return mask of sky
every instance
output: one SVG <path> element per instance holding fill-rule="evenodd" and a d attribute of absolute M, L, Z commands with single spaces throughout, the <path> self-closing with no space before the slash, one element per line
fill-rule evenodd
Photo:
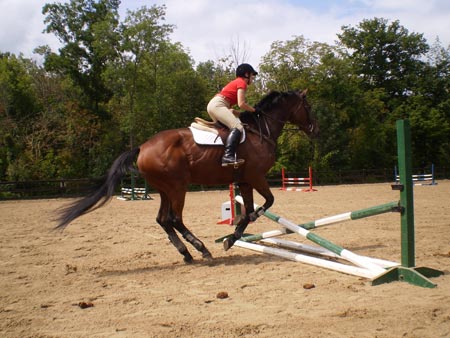
<path fill-rule="evenodd" d="M 170 38 L 172 42 L 180 42 L 196 63 L 211 60 L 215 61 L 224 56 L 230 54 L 231 48 L 239 46 L 246 56 L 245 61 L 251 63 L 256 67 L 260 64 L 262 56 L 269 52 L 271 44 L 276 41 L 287 41 L 301 35 L 309 40 L 334 44 L 343 25 L 355 27 L 364 19 L 385 18 L 391 22 L 397 20 L 411 33 L 422 33 L 430 45 L 438 39 L 444 47 L 450 46 L 450 0 L 444 0 L 293 0 L 167 0 L 161 1 L 121 0 L 120 15 L 123 20 L 127 10 L 135 10 L 143 6 L 166 5 L 166 18 L 165 22 L 177 26 Z M 53 35 L 42 33 L 45 27 L 42 12 L 43 4 L 61 2 L 57 0 L 0 0 L 0 52 L 20 53 L 29 58 L 40 59 L 32 50 L 41 45 L 49 45 L 55 52 L 60 45 Z"/>

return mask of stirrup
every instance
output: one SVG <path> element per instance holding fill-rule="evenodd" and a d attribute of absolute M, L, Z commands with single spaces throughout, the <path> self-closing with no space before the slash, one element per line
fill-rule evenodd
<path fill-rule="evenodd" d="M 237 159 L 233 162 L 222 162 L 222 167 L 234 166 L 232 167 L 237 168 L 243 164 L 244 164 L 245 160 L 243 159 Z"/>

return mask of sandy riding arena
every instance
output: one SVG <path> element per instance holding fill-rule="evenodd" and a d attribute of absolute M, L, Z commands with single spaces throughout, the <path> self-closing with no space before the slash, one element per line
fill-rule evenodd
<path fill-rule="evenodd" d="M 221 219 L 221 204 L 229 198 L 228 191 L 188 192 L 184 216 L 185 223 L 205 244 L 214 256 L 213 262 L 205 262 L 194 248 L 188 246 L 196 262 L 187 266 L 155 220 L 159 204 L 159 195 L 150 201 L 122 201 L 114 199 L 103 208 L 77 219 L 63 232 L 54 232 L 54 211 L 71 200 L 0 201 L 0 337 L 315 337 L 433 337 L 450 337 L 450 181 L 439 181 L 437 186 L 414 186 L 416 235 L 416 265 L 443 270 L 446 274 L 431 280 L 439 285 L 435 289 L 422 288 L 401 282 L 372 286 L 369 280 L 234 247 L 226 252 L 214 240 L 233 231 L 232 226 L 215 224 Z M 285 192 L 274 189 L 275 201 L 272 212 L 299 223 L 398 200 L 400 195 L 387 184 L 320 186 L 315 193 Z M 317 234 L 358 254 L 400 262 L 400 218 L 397 212 L 314 229 Z M 249 226 L 248 232 L 254 233 L 281 228 L 278 224 L 262 217 Z M 305 243 L 310 242 L 292 233 L 290 239 Z M 262 204 L 257 196 L 254 202 Z"/>

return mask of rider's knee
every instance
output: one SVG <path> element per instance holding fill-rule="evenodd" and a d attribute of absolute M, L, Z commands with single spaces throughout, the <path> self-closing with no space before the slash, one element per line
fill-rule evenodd
<path fill-rule="evenodd" d="M 244 128 L 243 127 L 243 126 L 240 121 L 236 121 L 231 127 L 231 129 L 237 129 L 241 132 L 242 132 Z"/>

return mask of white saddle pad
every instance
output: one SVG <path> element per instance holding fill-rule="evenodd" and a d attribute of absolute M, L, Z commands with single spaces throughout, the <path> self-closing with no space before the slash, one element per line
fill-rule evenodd
<path fill-rule="evenodd" d="M 194 128 L 194 127 L 190 126 L 189 128 L 191 131 L 193 135 L 194 140 L 197 144 L 206 145 L 224 145 L 220 137 L 216 134 L 212 132 L 207 131 Z M 245 129 L 243 133 L 242 132 L 240 143 L 243 143 L 245 140 Z"/>

